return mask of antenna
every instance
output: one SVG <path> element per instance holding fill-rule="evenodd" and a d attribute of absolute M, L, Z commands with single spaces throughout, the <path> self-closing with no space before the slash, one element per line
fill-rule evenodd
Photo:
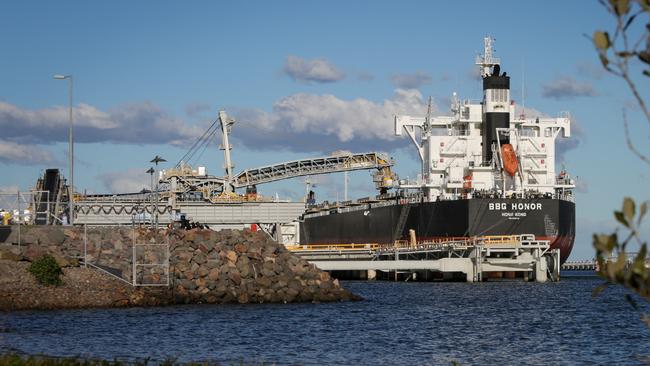
<path fill-rule="evenodd" d="M 520 115 L 520 119 L 523 120 L 526 118 L 525 115 L 525 64 L 522 58 L 522 91 L 521 89 L 522 97 L 522 111 Z"/>
<path fill-rule="evenodd" d="M 493 56 L 493 46 L 494 39 L 489 36 L 486 37 L 484 37 L 484 51 L 483 55 L 479 55 L 477 56 L 475 64 L 479 66 L 479 69 L 482 77 L 487 77 L 490 73 L 490 68 L 495 65 L 500 65 L 500 59 Z"/>
<path fill-rule="evenodd" d="M 428 101 L 427 114 L 426 116 L 424 129 L 427 131 L 428 131 L 430 126 L 430 122 L 432 111 L 432 98 L 433 97 L 429 96 Z"/>

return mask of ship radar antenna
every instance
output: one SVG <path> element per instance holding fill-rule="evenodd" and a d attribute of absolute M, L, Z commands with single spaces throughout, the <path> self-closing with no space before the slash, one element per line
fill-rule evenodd
<path fill-rule="evenodd" d="M 484 51 L 483 55 L 478 55 L 476 59 L 476 65 L 478 65 L 482 77 L 490 76 L 490 68 L 496 65 L 500 65 L 500 59 L 493 56 L 493 49 L 492 45 L 495 40 L 489 36 L 484 37 Z"/>
<path fill-rule="evenodd" d="M 521 92 L 522 96 L 522 111 L 520 115 L 520 119 L 524 121 L 526 117 L 525 112 L 525 90 L 526 92 L 525 85 L 525 64 L 523 60 L 522 61 L 522 88 Z"/>

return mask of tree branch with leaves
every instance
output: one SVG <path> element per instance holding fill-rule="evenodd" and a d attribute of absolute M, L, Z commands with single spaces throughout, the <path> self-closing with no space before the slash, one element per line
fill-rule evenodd
<path fill-rule="evenodd" d="M 600 30 L 594 32 L 591 38 L 602 65 L 608 72 L 624 80 L 646 120 L 650 125 L 650 112 L 635 82 L 635 77 L 641 77 L 644 82 L 646 77 L 650 77 L 650 0 L 606 0 L 599 1 L 615 19 L 615 27 L 613 33 Z M 600 276 L 606 279 L 606 283 L 596 289 L 595 295 L 611 284 L 622 285 L 650 301 L 650 273 L 647 244 L 640 235 L 640 227 L 648 209 L 648 202 L 644 201 L 637 206 L 633 199 L 626 197 L 620 211 L 614 211 L 614 217 L 623 227 L 621 232 L 617 231 L 611 234 L 594 234 L 593 239 Z M 626 142 L 630 150 L 643 162 L 650 164 L 650 158 L 646 155 L 633 143 L 625 110 L 623 110 L 623 124 Z M 637 254 L 632 254 L 629 250 L 630 242 L 638 246 Z M 635 301 L 630 295 L 625 296 L 631 304 L 636 307 Z M 637 63 L 641 68 L 640 74 L 635 75 Z M 644 315 L 644 320 L 650 327 L 650 319 Z"/>
<path fill-rule="evenodd" d="M 633 79 L 631 67 L 634 61 L 639 61 L 643 65 L 642 76 L 650 77 L 650 23 L 647 18 L 650 14 L 650 0 L 638 0 L 633 2 L 629 0 L 600 0 L 600 2 L 615 19 L 615 28 L 612 37 L 609 32 L 600 30 L 593 33 L 592 40 L 597 51 L 602 65 L 608 72 L 624 80 L 646 120 L 650 125 L 650 112 Z M 633 153 L 645 163 L 650 164 L 650 158 L 644 154 L 640 150 L 633 142 L 631 138 L 626 114 L 623 111 L 623 118 L 626 141 L 628 146 Z M 635 27 L 642 27 L 636 35 L 631 34 L 631 30 Z M 644 27 L 638 24 L 642 17 L 646 17 Z"/>

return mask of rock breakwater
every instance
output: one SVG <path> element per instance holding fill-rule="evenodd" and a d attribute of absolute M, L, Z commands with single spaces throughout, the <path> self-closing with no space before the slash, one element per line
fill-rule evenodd
<path fill-rule="evenodd" d="M 3 279 L 0 283 L 0 292 L 10 294 L 0 301 L 0 309 L 13 309 L 102 306 L 132 306 L 186 303 L 270 303 L 345 301 L 359 299 L 339 285 L 337 280 L 290 252 L 263 233 L 246 230 L 225 230 L 217 232 L 209 230 L 154 230 L 138 228 L 97 228 L 91 229 L 52 227 L 22 227 L 20 246 L 4 244 L 0 248 L 0 266 Z M 43 286 L 23 277 L 29 275 L 15 262 L 33 260 L 45 254 L 51 254 L 65 268 L 64 284 L 60 290 L 48 288 L 47 293 L 52 292 L 52 302 L 40 295 Z M 98 297 L 107 300 L 90 303 L 82 298 L 93 295 L 81 293 L 79 297 L 69 296 L 67 305 L 55 300 L 54 294 L 78 281 L 85 281 L 84 276 L 88 277 L 88 288 L 103 291 Z M 78 268 L 85 258 L 94 269 Z M 7 241 L 12 242 L 16 237 L 12 232 Z M 132 286 L 152 283 L 160 286 Z M 38 298 L 39 302 L 29 301 L 30 297 Z M 15 273 L 8 269 L 12 266 Z"/>

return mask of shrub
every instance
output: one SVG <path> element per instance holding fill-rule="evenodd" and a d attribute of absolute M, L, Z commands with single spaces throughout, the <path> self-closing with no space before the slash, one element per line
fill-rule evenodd
<path fill-rule="evenodd" d="M 62 284 L 62 281 L 60 277 L 63 273 L 61 267 L 57 263 L 54 257 L 50 255 L 44 255 L 33 262 L 27 270 L 34 275 L 38 282 L 44 285 L 52 285 L 57 286 Z"/>

